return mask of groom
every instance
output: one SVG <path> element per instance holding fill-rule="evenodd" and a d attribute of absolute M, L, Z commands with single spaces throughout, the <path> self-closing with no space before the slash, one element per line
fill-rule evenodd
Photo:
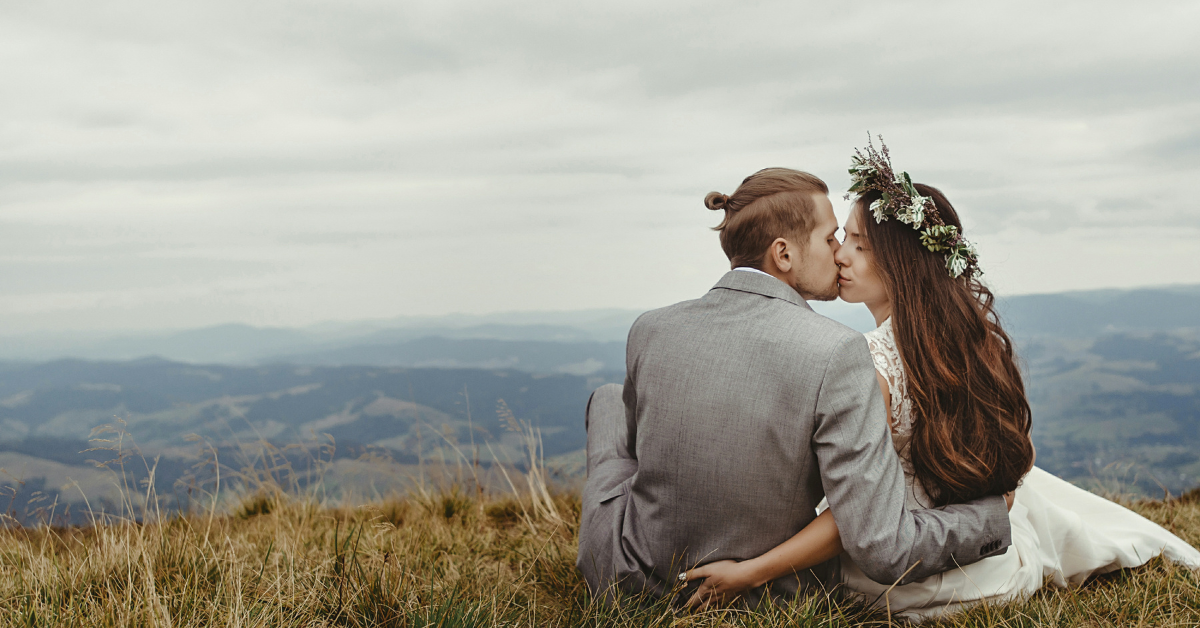
<path fill-rule="evenodd" d="M 732 197 L 711 193 L 705 204 L 726 213 L 719 229 L 721 244 L 733 268 L 703 297 L 643 314 L 629 331 L 625 387 L 610 384 L 595 391 L 587 406 L 588 458 L 577 563 L 594 595 L 610 598 L 615 590 L 688 599 L 695 583 L 678 592 L 680 574 L 703 563 L 754 558 L 788 539 L 815 518 L 815 506 L 827 496 L 846 552 L 863 572 L 880 583 L 909 582 L 1006 551 L 1011 539 L 1006 500 L 998 496 L 936 510 L 906 510 L 904 476 L 893 448 L 872 361 L 863 335 L 813 312 L 806 302 L 837 297 L 836 222 L 825 183 L 810 173 L 771 167 L 746 178 Z M 836 559 L 820 566 L 770 583 L 771 595 L 787 597 L 834 581 Z M 756 606 L 765 596 L 762 588 L 747 592 L 746 602 Z"/>

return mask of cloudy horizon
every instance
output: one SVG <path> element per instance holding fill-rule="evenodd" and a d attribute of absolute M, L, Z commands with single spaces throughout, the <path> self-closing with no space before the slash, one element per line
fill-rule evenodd
<path fill-rule="evenodd" d="M 838 218 L 845 218 L 848 157 L 872 133 L 884 134 L 897 167 L 947 192 L 980 250 L 987 281 L 1000 295 L 1200 283 L 1200 209 L 1189 186 L 1200 169 L 1200 52 L 1193 43 L 1200 5 L 1183 2 L 1008 3 L 1000 7 L 944 2 L 838 4 L 669 2 L 577 6 L 545 2 L 431 2 L 89 3 L 71 2 L 0 4 L 0 335 L 30 331 L 188 328 L 233 322 L 274 326 L 457 313 L 657 307 L 703 294 L 727 267 L 701 199 L 712 189 L 731 194 L 743 177 L 765 166 L 787 166 L 811 171 L 829 182 Z"/>

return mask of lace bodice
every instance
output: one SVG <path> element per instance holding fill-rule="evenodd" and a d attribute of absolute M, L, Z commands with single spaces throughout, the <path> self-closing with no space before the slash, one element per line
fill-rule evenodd
<path fill-rule="evenodd" d="M 912 427 L 911 403 L 907 396 L 907 381 L 902 360 L 895 342 L 890 316 L 877 328 L 865 334 L 876 370 L 883 376 L 888 385 L 891 397 L 890 412 L 892 420 L 892 436 L 910 436 Z"/>
<path fill-rule="evenodd" d="M 876 329 L 865 334 L 876 370 L 882 375 L 888 385 L 891 398 L 890 408 L 893 444 L 899 456 L 906 480 L 906 501 L 909 508 L 927 508 L 932 506 L 932 501 L 916 480 L 908 454 L 908 446 L 912 431 L 913 422 L 911 401 L 907 393 L 907 380 L 902 360 L 895 339 L 890 316 Z"/>

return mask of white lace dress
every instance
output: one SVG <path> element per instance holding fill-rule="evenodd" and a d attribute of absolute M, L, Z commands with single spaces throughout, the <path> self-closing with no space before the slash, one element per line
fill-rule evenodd
<path fill-rule="evenodd" d="M 881 608 L 888 607 L 907 619 L 920 620 L 950 613 L 985 600 L 998 603 L 1031 595 L 1047 582 L 1060 588 L 1080 584 L 1092 575 L 1141 565 L 1161 554 L 1168 560 L 1193 569 L 1200 569 L 1200 552 L 1163 528 L 1125 508 L 1068 483 L 1036 467 L 1023 479 L 1010 514 L 1013 544 L 1006 553 L 906 585 L 891 587 L 870 581 L 847 557 L 843 555 L 843 577 L 846 587 Z M 890 318 L 866 335 L 876 368 L 885 378 L 890 388 L 893 440 L 906 476 L 907 505 L 910 509 L 927 508 L 932 503 L 914 476 L 907 452 L 913 421 L 903 365 L 896 345 Z"/>

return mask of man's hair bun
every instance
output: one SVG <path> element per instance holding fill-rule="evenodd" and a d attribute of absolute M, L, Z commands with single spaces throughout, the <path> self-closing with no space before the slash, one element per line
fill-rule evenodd
<path fill-rule="evenodd" d="M 726 209 L 730 197 L 715 191 L 707 194 L 705 198 L 705 206 L 711 210 L 721 210 Z"/>

